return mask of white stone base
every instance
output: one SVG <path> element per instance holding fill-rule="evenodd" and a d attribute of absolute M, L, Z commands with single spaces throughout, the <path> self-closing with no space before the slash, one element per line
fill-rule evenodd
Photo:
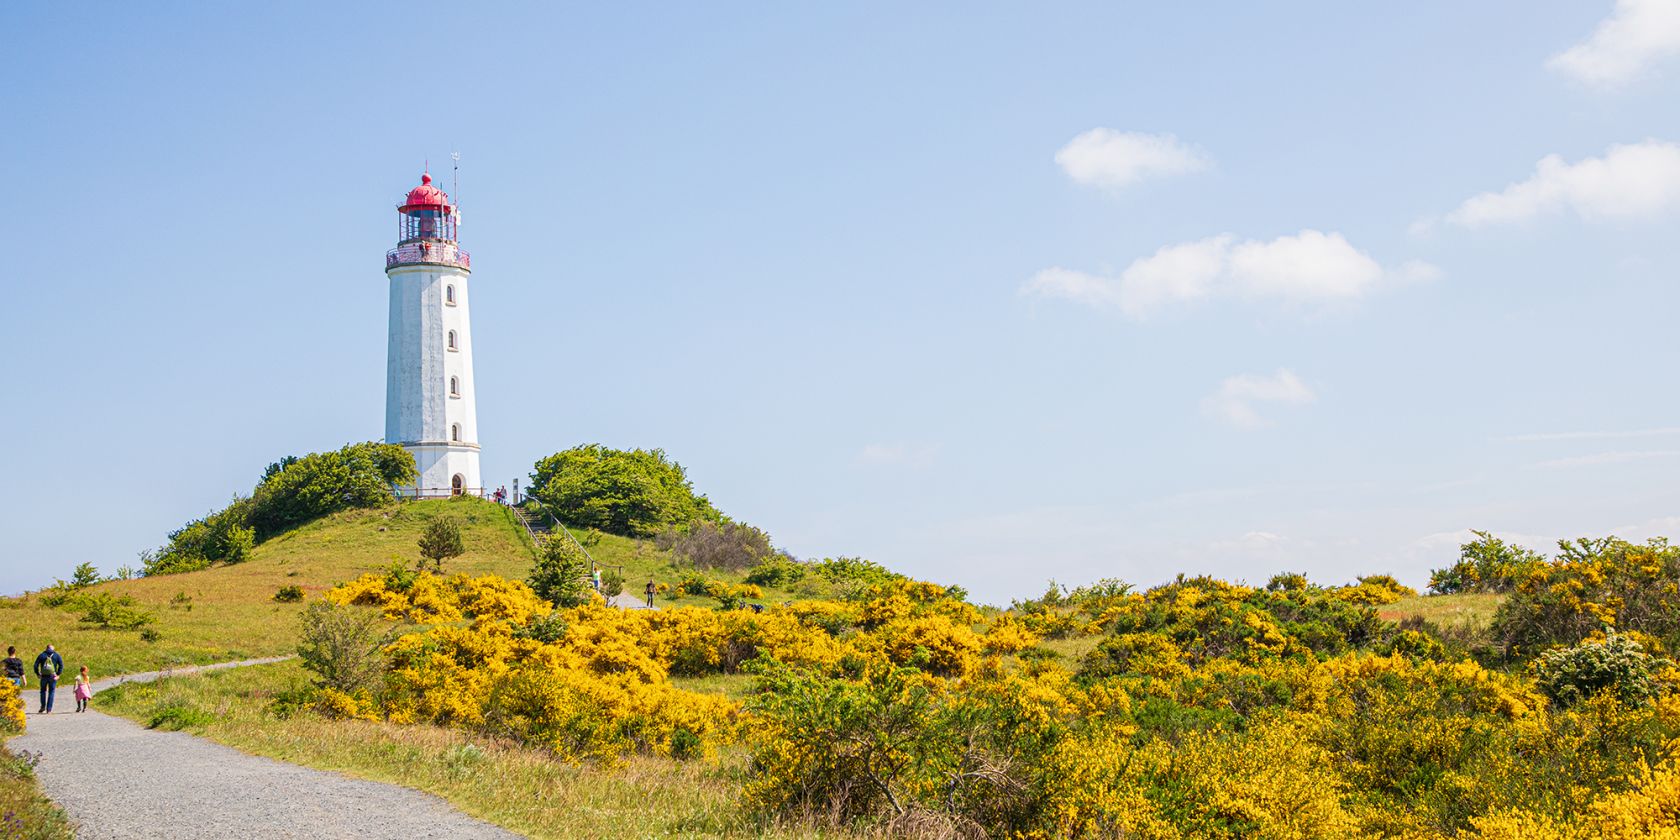
<path fill-rule="evenodd" d="M 402 443 L 403 447 L 414 455 L 420 474 L 417 486 L 399 488 L 399 492 L 406 497 L 432 498 L 463 494 L 481 496 L 485 493 L 479 467 L 479 448 L 475 445 L 440 443 Z M 453 479 L 459 475 L 461 479 L 458 491 Z"/>

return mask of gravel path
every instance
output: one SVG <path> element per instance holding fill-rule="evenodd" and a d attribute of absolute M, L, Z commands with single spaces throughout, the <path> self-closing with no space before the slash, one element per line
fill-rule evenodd
<path fill-rule="evenodd" d="M 35 771 L 43 789 L 79 826 L 79 838 L 390 838 L 396 840 L 431 838 L 517 838 L 513 834 L 457 812 L 439 797 L 395 785 L 360 780 L 249 755 L 185 733 L 147 730 L 130 721 L 94 711 L 74 713 L 73 681 L 60 684 L 54 714 L 28 716 L 28 733 L 10 740 L 9 747 L 43 754 Z M 158 678 L 153 672 L 99 681 L 95 688 Z M 280 660 L 253 660 L 203 667 L 207 670 Z M 25 692 L 26 703 L 36 702 L 33 683 Z"/>

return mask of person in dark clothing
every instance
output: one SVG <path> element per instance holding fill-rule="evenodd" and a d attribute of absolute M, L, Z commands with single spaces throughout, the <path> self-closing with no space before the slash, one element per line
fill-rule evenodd
<path fill-rule="evenodd" d="M 40 681 L 39 688 L 41 707 L 38 713 L 43 714 L 52 712 L 55 689 L 58 678 L 64 667 L 62 658 L 51 644 L 35 659 L 34 670 Z"/>
<path fill-rule="evenodd" d="M 22 659 L 16 655 L 16 648 L 9 646 L 7 650 L 7 656 L 0 664 L 3 664 L 5 678 L 10 681 L 21 690 L 25 685 L 25 665 Z"/>
<path fill-rule="evenodd" d="M 655 582 L 650 579 L 645 588 L 646 604 L 649 609 L 654 608 L 655 604 L 654 602 L 657 589 Z"/>

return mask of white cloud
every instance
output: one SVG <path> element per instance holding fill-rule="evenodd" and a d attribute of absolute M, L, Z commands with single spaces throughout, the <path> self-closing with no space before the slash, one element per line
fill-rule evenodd
<path fill-rule="evenodd" d="M 1152 176 L 1168 176 L 1192 173 L 1205 169 L 1210 163 L 1203 154 L 1169 134 L 1150 134 L 1118 131 L 1107 128 L 1096 128 L 1076 136 L 1056 154 L 1055 160 L 1073 181 L 1086 185 L 1118 189 Z"/>
<path fill-rule="evenodd" d="M 1641 143 L 1611 146 L 1604 155 L 1569 164 L 1556 154 L 1541 159 L 1533 175 L 1498 192 L 1488 192 L 1473 196 L 1446 217 L 1449 222 L 1467 228 L 1526 221 L 1539 216 L 1570 210 L 1586 220 L 1634 219 L 1653 216 L 1680 203 L 1680 145 L 1648 139 Z"/>
<path fill-rule="evenodd" d="M 1131 317 L 1141 318 L 1168 305 L 1199 302 L 1222 297 L 1275 300 L 1290 303 L 1345 301 L 1363 297 L 1387 280 L 1410 283 L 1434 278 L 1439 272 L 1427 263 L 1412 261 L 1390 272 L 1339 234 L 1309 230 L 1272 240 L 1235 242 L 1230 234 L 1164 247 L 1152 255 L 1132 262 L 1117 279 L 1058 267 L 1038 272 L 1022 286 L 1022 294 L 1068 299 L 1094 306 L 1116 306 Z"/>
<path fill-rule="evenodd" d="M 1357 250 L 1340 234 L 1306 230 L 1294 237 L 1281 237 L 1270 242 L 1249 241 L 1235 246 L 1230 253 L 1230 271 L 1239 288 L 1253 296 L 1292 299 L 1342 299 L 1360 297 L 1383 277 L 1382 268 L 1366 254 Z"/>
<path fill-rule="evenodd" d="M 1551 58 L 1547 66 L 1585 84 L 1606 88 L 1619 86 L 1642 76 L 1657 62 L 1680 52 L 1680 0 L 1618 0 L 1613 14 L 1603 21 L 1588 39 Z"/>
<path fill-rule="evenodd" d="M 1626 463 L 1680 456 L 1680 450 L 1642 450 L 1638 451 L 1615 451 L 1563 458 L 1540 462 L 1534 465 L 1543 468 L 1564 468 Z"/>
<path fill-rule="evenodd" d="M 1272 403 L 1290 405 L 1300 405 L 1315 402 L 1316 394 L 1289 369 L 1280 369 L 1270 376 L 1251 374 L 1233 376 L 1223 380 L 1216 392 L 1203 399 L 1203 409 L 1205 413 L 1240 428 L 1253 428 L 1266 425 L 1267 421 L 1260 415 L 1257 404 Z"/>

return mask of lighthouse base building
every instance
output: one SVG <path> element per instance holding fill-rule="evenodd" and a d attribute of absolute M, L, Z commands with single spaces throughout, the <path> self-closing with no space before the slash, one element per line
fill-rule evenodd
<path fill-rule="evenodd" d="M 398 488 L 404 495 L 423 498 L 466 494 L 483 495 L 483 482 L 480 474 L 469 312 L 468 279 L 471 273 L 470 256 L 457 245 L 457 210 L 426 173 L 399 208 L 399 242 L 386 257 L 390 299 L 385 441 L 401 445 L 415 456 L 420 476 L 414 487 Z"/>

